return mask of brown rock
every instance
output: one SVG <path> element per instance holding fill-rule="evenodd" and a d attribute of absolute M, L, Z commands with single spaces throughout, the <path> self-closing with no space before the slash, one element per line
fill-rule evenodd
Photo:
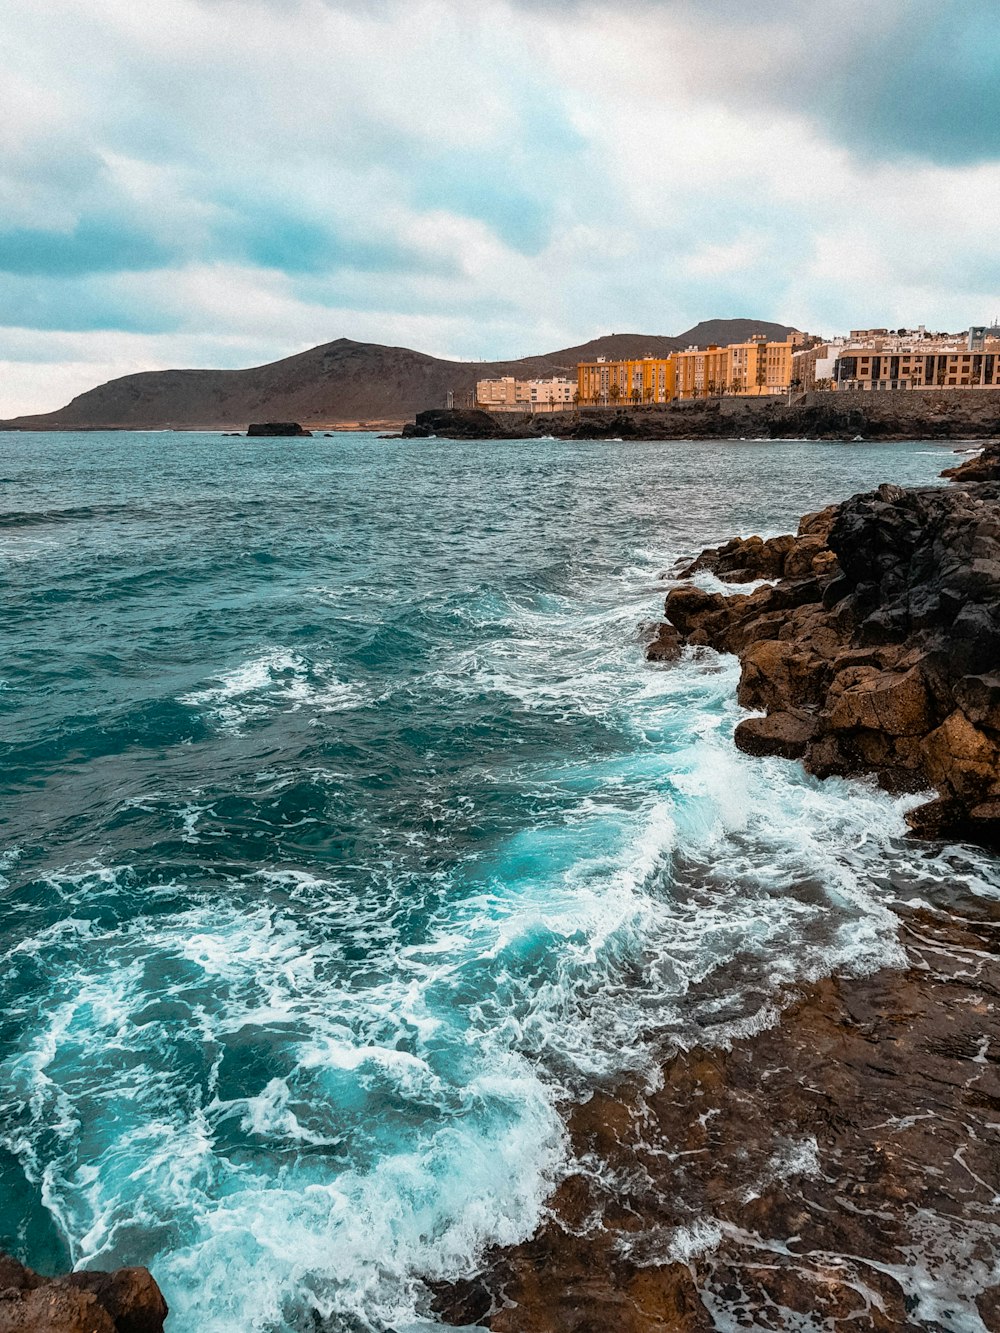
<path fill-rule="evenodd" d="M 674 626 L 664 623 L 657 627 L 656 636 L 648 646 L 646 652 L 646 660 L 660 662 L 675 661 L 681 656 L 682 640 L 679 632 Z"/>
<path fill-rule="evenodd" d="M 966 676 L 958 682 L 954 690 L 955 700 L 964 713 L 975 725 L 1000 732 L 1000 676 L 994 675 Z"/>
<path fill-rule="evenodd" d="M 667 618 L 682 634 L 687 635 L 693 630 L 702 627 L 702 622 L 722 609 L 722 598 L 717 594 L 709 593 L 695 586 L 686 585 L 672 589 L 667 596 L 665 607 Z"/>
<path fill-rule="evenodd" d="M 0 1298 L 0 1333 L 116 1333 L 114 1320 L 91 1293 L 72 1289 L 57 1283 L 47 1283 L 33 1290 L 19 1293 L 11 1299 Z"/>
<path fill-rule="evenodd" d="M 978 796 L 983 795 L 1000 773 L 1000 747 L 985 734 L 974 726 L 961 710 L 955 709 L 943 723 L 925 738 L 923 749 L 928 776 L 936 783 L 966 800 L 972 799 L 978 804 Z"/>
<path fill-rule="evenodd" d="M 799 537 L 814 536 L 820 536 L 825 542 L 841 507 L 837 503 L 819 511 L 807 514 L 801 518 L 797 529 Z"/>
<path fill-rule="evenodd" d="M 745 652 L 738 696 L 741 706 L 753 709 L 785 709 L 817 701 L 822 695 L 825 665 L 822 660 L 802 651 L 796 642 L 765 639 L 752 644 Z"/>
<path fill-rule="evenodd" d="M 788 759 L 802 758 L 816 730 L 816 720 L 802 713 L 776 712 L 766 716 L 746 719 L 737 726 L 734 737 L 737 748 L 746 753 L 757 756 L 772 755 Z"/>
<path fill-rule="evenodd" d="M 45 1279 L 8 1256 L 0 1255 L 0 1333 L 163 1333 L 168 1307 L 154 1279 L 145 1268 L 126 1268 L 111 1272 L 77 1272 L 61 1278 Z"/>
<path fill-rule="evenodd" d="M 823 553 L 829 554 L 832 559 L 837 559 L 828 550 L 824 536 L 805 536 L 794 540 L 794 543 L 785 558 L 783 571 L 784 577 L 795 577 L 807 575 L 813 572 L 814 559 Z"/>
<path fill-rule="evenodd" d="M 117 1333 L 161 1333 L 168 1313 L 168 1307 L 157 1284 L 147 1269 L 139 1267 L 129 1267 L 108 1273 L 88 1271 L 73 1273 L 66 1280 L 68 1285 L 91 1292 L 112 1317 Z"/>
<path fill-rule="evenodd" d="M 10 1291 L 25 1291 L 33 1289 L 41 1285 L 44 1280 L 31 1270 L 12 1257 L 0 1253 L 0 1294 Z"/>
<path fill-rule="evenodd" d="M 1000 981 L 996 904 L 982 902 L 957 914 L 898 906 L 909 964 L 859 978 L 841 974 L 795 989 L 775 1024 L 722 1048 L 694 1046 L 666 1059 L 655 1086 L 644 1080 L 602 1091 L 568 1111 L 572 1152 L 585 1169 L 552 1198 L 543 1229 L 524 1244 L 487 1254 L 474 1301 L 442 1302 L 444 1316 L 467 1326 L 470 1318 L 497 1333 L 696 1333 L 722 1327 L 772 1330 L 777 1333 L 821 1325 L 842 1333 L 924 1333 L 933 1325 L 914 1311 L 922 1292 L 948 1311 L 951 1326 L 999 1328 L 997 1288 L 967 1294 L 970 1276 L 995 1272 L 1000 1248 L 990 1221 L 1000 1187 L 1000 1077 L 994 1039 Z M 706 1221 L 719 1224 L 684 1264 L 671 1261 L 674 1241 Z M 785 1164 L 795 1145 L 810 1149 L 800 1165 Z M 957 1283 L 951 1256 L 969 1256 Z"/>
<path fill-rule="evenodd" d="M 828 724 L 832 730 L 849 730 L 859 728 L 885 732 L 892 736 L 915 736 L 925 734 L 933 724 L 932 706 L 926 685 L 918 667 L 904 673 L 882 673 L 870 674 L 841 692 L 830 713 Z M 872 670 L 864 668 L 854 668 L 855 672 Z"/>

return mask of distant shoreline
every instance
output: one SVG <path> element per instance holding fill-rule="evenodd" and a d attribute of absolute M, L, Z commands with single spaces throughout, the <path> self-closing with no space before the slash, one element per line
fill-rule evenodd
<path fill-rule="evenodd" d="M 576 411 L 535 415 L 449 409 L 422 412 L 402 431 L 406 438 L 520 439 L 544 436 L 573 439 L 711 440 L 716 439 L 786 439 L 906 441 L 915 439 L 964 440 L 1000 439 L 1000 390 L 957 390 L 886 392 L 815 392 L 800 395 L 791 406 L 783 399 L 706 399 L 645 408 L 581 408 Z"/>

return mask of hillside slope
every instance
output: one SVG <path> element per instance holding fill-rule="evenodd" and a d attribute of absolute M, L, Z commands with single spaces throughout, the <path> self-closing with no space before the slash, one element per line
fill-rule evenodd
<path fill-rule="evenodd" d="M 243 370 L 173 370 L 146 372 L 115 379 L 77 396 L 67 406 L 49 413 L 0 421 L 0 429 L 200 428 L 239 429 L 257 420 L 293 420 L 313 425 L 362 420 L 404 420 L 427 408 L 443 406 L 449 390 L 471 390 L 479 378 L 506 375 L 533 377 L 575 374 L 576 362 L 601 356 L 616 357 L 663 355 L 695 343 L 738 340 L 758 331 L 772 337 L 784 337 L 788 327 L 754 320 L 707 321 L 676 337 L 615 333 L 572 348 L 512 361 L 482 363 L 445 361 L 408 349 L 341 339 L 266 365 Z"/>

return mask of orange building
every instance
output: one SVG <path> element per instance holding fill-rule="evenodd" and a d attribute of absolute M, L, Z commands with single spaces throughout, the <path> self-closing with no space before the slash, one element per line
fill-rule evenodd
<path fill-rule="evenodd" d="M 677 395 L 681 399 L 728 395 L 747 396 L 761 396 L 788 392 L 795 377 L 793 355 L 803 341 L 804 335 L 795 333 L 782 342 L 768 342 L 763 335 L 725 347 L 691 348 L 675 354 Z"/>
<path fill-rule="evenodd" d="M 666 358 L 650 357 L 632 360 L 610 361 L 602 359 L 578 364 L 577 392 L 579 406 L 636 406 L 671 402 L 675 396 L 675 362 L 673 356 Z"/>

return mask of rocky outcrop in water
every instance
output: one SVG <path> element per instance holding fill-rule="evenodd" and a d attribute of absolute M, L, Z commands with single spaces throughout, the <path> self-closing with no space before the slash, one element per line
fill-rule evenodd
<path fill-rule="evenodd" d="M 725 582 L 771 581 L 748 593 L 712 593 L 687 580 L 669 592 L 666 617 L 678 640 L 662 629 L 649 654 L 661 660 L 660 641 L 705 646 L 738 655 L 742 664 L 739 703 L 762 714 L 745 720 L 736 728 L 736 744 L 747 753 L 799 759 L 817 776 L 874 774 L 884 787 L 897 791 L 937 789 L 938 798 L 914 810 L 908 818 L 915 832 L 1000 844 L 1000 482 L 985 481 L 961 487 L 905 490 L 889 484 L 803 519 L 795 536 L 737 539 L 705 552 L 682 574 L 683 579 L 707 569 Z M 965 465 L 977 477 L 992 476 L 982 458 Z"/>
<path fill-rule="evenodd" d="M 248 426 L 247 437 L 311 437 L 312 432 L 304 428 L 297 422 L 267 422 L 265 423 L 255 423 Z"/>
<path fill-rule="evenodd" d="M 974 483 L 995 481 L 1000 483 L 1000 442 L 995 442 L 986 445 L 982 450 L 961 464 L 944 470 L 941 475 L 959 482 Z"/>
<path fill-rule="evenodd" d="M 44 1278 L 8 1256 L 0 1255 L 0 1333 L 163 1333 L 168 1307 L 155 1281 L 146 1268 L 124 1268 L 110 1273 L 83 1271 L 52 1279 Z"/>

